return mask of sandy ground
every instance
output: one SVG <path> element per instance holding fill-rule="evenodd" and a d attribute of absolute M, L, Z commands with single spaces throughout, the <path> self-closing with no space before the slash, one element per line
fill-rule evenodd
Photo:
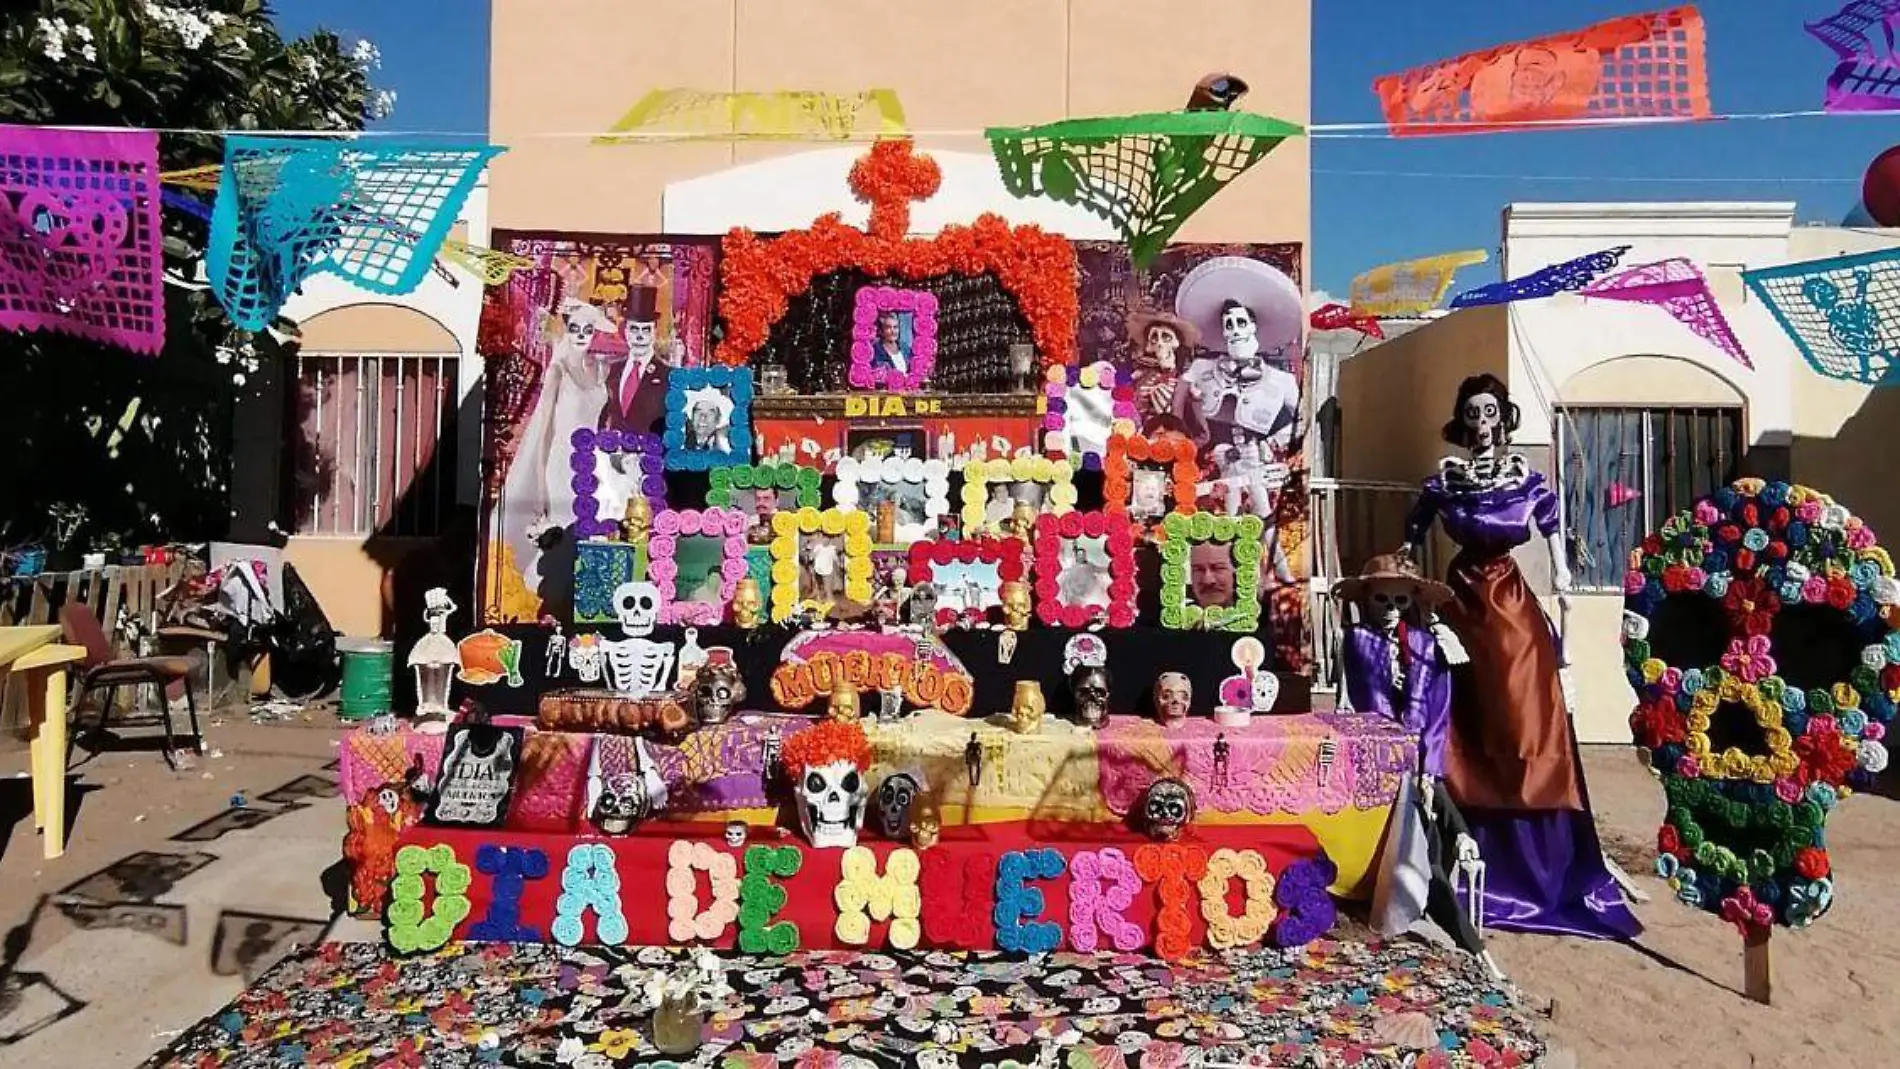
<path fill-rule="evenodd" d="M 43 862 L 31 820 L 23 751 L 0 751 L 0 976 L 0 1063 L 12 1068 L 134 1065 L 190 1023 L 218 1009 L 296 940 L 375 937 L 367 924 L 332 925 L 325 873 L 337 861 L 343 818 L 333 793 L 334 721 L 320 713 L 306 721 L 257 727 L 239 715 L 207 730 L 220 756 L 187 773 L 170 773 L 155 752 L 109 753 L 78 769 L 72 846 L 61 860 Z M 1651 873 L 1647 846 L 1660 811 L 1660 790 L 1626 750 L 1604 748 L 1586 754 L 1592 793 L 1610 850 L 1655 896 L 1637 910 L 1649 929 L 1634 946 L 1498 934 L 1495 955 L 1533 1006 L 1551 1005 L 1552 1066 L 1667 1067 L 1900 1066 L 1900 1033 L 1890 1010 L 1900 996 L 1900 933 L 1875 917 L 1900 915 L 1900 883 L 1883 847 L 1900 834 L 1900 802 L 1860 795 L 1837 810 L 1828 835 L 1840 878 L 1840 903 L 1814 930 L 1775 936 L 1776 1005 L 1762 1008 L 1741 998 L 1741 940 L 1731 927 L 1675 903 Z M 207 855 L 186 875 L 156 873 L 122 862 L 145 852 Z M 203 829 L 203 821 L 230 814 L 230 795 L 242 790 L 249 808 L 271 814 L 254 828 Z"/>

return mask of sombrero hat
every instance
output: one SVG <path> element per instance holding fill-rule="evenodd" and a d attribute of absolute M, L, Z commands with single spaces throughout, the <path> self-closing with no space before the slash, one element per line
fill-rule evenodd
<path fill-rule="evenodd" d="M 1200 332 L 1194 324 L 1170 312 L 1152 309 L 1140 309 L 1127 316 L 1126 327 L 1128 335 L 1139 349 L 1145 346 L 1147 333 L 1153 326 L 1163 326 L 1174 331 L 1181 340 L 1184 349 L 1188 355 L 1199 344 Z"/>
<path fill-rule="evenodd" d="M 1424 608 L 1429 609 L 1453 598 L 1453 592 L 1446 584 L 1425 577 L 1406 559 L 1395 553 L 1373 556 L 1366 563 L 1359 576 L 1342 580 L 1333 587 L 1331 593 L 1336 599 L 1357 601 L 1368 583 L 1381 580 L 1394 580 L 1410 583 L 1414 588 L 1415 596 Z"/>
<path fill-rule="evenodd" d="M 1249 308 L 1257 318 L 1260 353 L 1267 354 L 1297 344 L 1305 320 L 1304 303 L 1300 289 L 1285 273 L 1259 260 L 1227 255 L 1208 260 L 1195 267 L 1181 282 L 1175 298 L 1175 313 L 1199 330 L 1211 347 L 1222 337 L 1221 320 L 1223 302 L 1232 299 Z"/>

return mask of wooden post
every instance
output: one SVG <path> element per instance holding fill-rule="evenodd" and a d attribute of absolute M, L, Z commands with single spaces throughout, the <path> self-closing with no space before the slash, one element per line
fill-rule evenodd
<path fill-rule="evenodd" d="M 1744 948 L 1744 965 L 1745 973 L 1744 994 L 1750 1000 L 1765 1005 L 1771 1004 L 1773 983 L 1770 944 L 1773 928 L 1769 925 L 1751 925 L 1745 937 Z"/>

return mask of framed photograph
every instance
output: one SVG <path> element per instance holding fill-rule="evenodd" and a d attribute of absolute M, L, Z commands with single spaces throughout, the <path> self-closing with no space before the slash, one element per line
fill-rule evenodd
<path fill-rule="evenodd" d="M 628 502 L 637 493 L 645 495 L 653 515 L 666 508 L 661 437 L 650 433 L 581 427 L 570 435 L 575 540 L 618 538 Z"/>
<path fill-rule="evenodd" d="M 1257 516 L 1218 516 L 1203 512 L 1191 516 L 1171 513 L 1162 523 L 1161 618 L 1164 628 L 1201 629 L 1251 633 L 1258 630 L 1261 611 L 1258 586 L 1264 522 Z"/>
<path fill-rule="evenodd" d="M 664 460 L 666 469 L 695 471 L 747 464 L 752 458 L 751 404 L 754 392 L 750 368 L 698 367 L 672 369 L 667 376 L 665 451 Z"/>
<path fill-rule="evenodd" d="M 426 810 L 425 821 L 438 826 L 499 827 L 504 823 L 522 753 L 523 729 L 485 724 L 457 724 L 450 727 L 435 790 Z"/>
<path fill-rule="evenodd" d="M 1086 626 L 1098 617 L 1105 617 L 1110 627 L 1131 627 L 1135 622 L 1136 572 L 1133 551 L 1133 533 L 1125 516 L 1103 512 L 1069 513 L 1060 516 L 1046 515 L 1039 518 L 1035 530 L 1035 558 L 1037 615 L 1045 624 L 1078 629 Z"/>
<path fill-rule="evenodd" d="M 1197 511 L 1196 494 L 1200 471 L 1195 445 L 1183 437 L 1165 437 L 1154 441 L 1140 435 L 1116 435 L 1110 437 L 1104 462 L 1104 507 L 1107 512 L 1123 514 L 1143 524 L 1156 523 L 1169 513 L 1192 514 Z"/>
<path fill-rule="evenodd" d="M 1134 390 L 1114 364 L 1103 361 L 1084 366 L 1062 365 L 1049 368 L 1045 377 L 1046 412 L 1043 425 L 1046 455 L 1067 457 L 1073 463 L 1092 468 L 1101 465 L 1112 435 L 1133 433 L 1137 430 Z"/>
<path fill-rule="evenodd" d="M 947 626 L 966 614 L 984 615 L 1002 605 L 1001 586 L 1006 582 L 1023 580 L 1027 574 L 1027 545 L 1023 540 L 1012 538 L 977 538 L 958 541 L 923 540 L 911 543 L 906 564 L 910 583 L 931 583 L 937 587 L 937 618 L 940 626 Z"/>
<path fill-rule="evenodd" d="M 853 387 L 890 392 L 918 392 L 925 387 L 936 359 L 938 298 L 928 291 L 864 285 L 855 295 L 849 381 Z"/>
<path fill-rule="evenodd" d="M 926 458 L 930 456 L 929 439 L 922 425 L 901 426 L 851 426 L 845 432 L 845 454 L 862 461 L 894 456 L 901 458 L 916 457 Z"/>
<path fill-rule="evenodd" d="M 803 509 L 779 512 L 773 519 L 774 536 L 770 546 L 772 560 L 771 619 L 776 623 L 787 619 L 803 606 L 827 614 L 840 599 L 868 605 L 872 597 L 872 547 L 868 515 L 863 512 Z"/>
<path fill-rule="evenodd" d="M 983 531 L 1003 532 L 1018 502 L 1030 504 L 1039 514 L 1060 515 L 1072 511 L 1077 500 L 1072 465 L 1040 456 L 1024 456 L 1016 458 L 970 462 L 963 468 L 964 480 L 962 517 L 967 537 Z"/>
<path fill-rule="evenodd" d="M 647 577 L 660 591 L 659 621 L 664 624 L 716 625 L 722 622 L 739 580 L 747 574 L 747 516 L 733 509 L 709 508 L 703 511 L 667 510 L 655 515 L 648 543 Z"/>
<path fill-rule="evenodd" d="M 936 518 L 950 510 L 948 468 L 944 461 L 892 456 L 864 461 L 848 456 L 840 459 L 835 467 L 834 506 L 842 512 L 863 511 L 870 519 L 874 542 L 906 543 L 927 537 L 935 531 Z M 887 501 L 892 505 L 896 519 L 888 540 L 880 532 L 879 514 Z"/>
<path fill-rule="evenodd" d="M 748 541 L 756 545 L 769 544 L 773 516 L 782 509 L 815 508 L 820 506 L 822 474 L 817 468 L 769 460 L 759 465 L 740 465 L 711 469 L 706 500 L 707 506 L 734 509 L 747 518 Z"/>

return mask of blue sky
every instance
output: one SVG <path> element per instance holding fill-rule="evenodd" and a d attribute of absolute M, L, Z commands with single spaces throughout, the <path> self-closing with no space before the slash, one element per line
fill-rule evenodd
<path fill-rule="evenodd" d="M 1379 263 L 1460 248 L 1496 246 L 1500 209 L 1513 200 L 1656 200 L 1743 199 L 1799 201 L 1802 218 L 1838 221 L 1854 206 L 1864 165 L 1882 149 L 1900 141 L 1900 117 L 1721 122 L 1642 129 L 1586 130 L 1403 140 L 1317 140 L 1313 147 L 1313 283 L 1342 294 L 1352 274 Z M 1664 0 L 1565 0 L 1561 3 L 1504 4 L 1486 0 L 1314 0 L 1313 122 L 1378 121 L 1380 114 L 1369 85 L 1376 76 L 1463 52 L 1665 5 Z M 472 130 L 486 127 L 487 0 L 278 0 L 279 22 L 299 34 L 318 24 L 375 41 L 385 57 L 379 83 L 398 92 L 397 112 L 385 125 L 399 129 Z M 1802 31 L 1802 23 L 1836 11 L 1844 0 L 1705 0 L 1713 107 L 1719 114 L 1817 109 L 1833 55 Z M 1462 274 L 1460 286 L 1485 281 L 1495 264 Z"/>

